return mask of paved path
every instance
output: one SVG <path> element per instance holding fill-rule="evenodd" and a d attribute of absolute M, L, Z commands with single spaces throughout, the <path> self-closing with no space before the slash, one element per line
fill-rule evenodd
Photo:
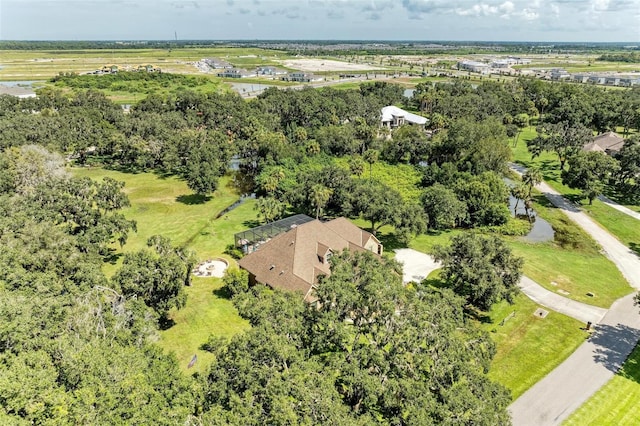
<path fill-rule="evenodd" d="M 609 206 L 640 221 L 640 213 L 626 207 L 617 203 L 610 199 L 602 195 L 599 195 L 598 199 Z"/>
<path fill-rule="evenodd" d="M 633 294 L 624 297 L 615 302 L 598 325 L 594 334 L 560 365 L 515 401 L 509 408 L 515 426 L 530 426 L 558 425 L 564 420 L 612 377 L 633 349 L 640 338 L 640 314 L 637 307 L 633 305 Z M 562 209 L 565 214 L 594 238 L 601 246 L 606 255 L 620 270 L 633 288 L 640 289 L 640 259 L 629 249 L 603 229 L 573 204 L 562 197 L 554 190 L 544 183 L 536 186 L 553 204 Z M 521 167 L 513 167 L 518 171 L 523 172 Z"/>
<path fill-rule="evenodd" d="M 546 289 L 524 275 L 520 281 L 520 287 L 524 294 L 537 303 L 555 311 L 561 313 L 585 323 L 590 322 L 593 324 L 597 324 L 604 318 L 607 313 L 607 309 L 601 308 L 576 301 L 560 295 Z"/>

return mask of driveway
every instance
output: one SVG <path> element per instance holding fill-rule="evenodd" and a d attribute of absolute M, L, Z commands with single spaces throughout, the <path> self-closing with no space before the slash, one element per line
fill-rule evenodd
<path fill-rule="evenodd" d="M 406 248 L 407 249 L 399 249 L 395 250 L 395 259 L 403 265 L 403 283 L 413 282 L 419 282 L 426 278 L 431 272 L 440 268 L 441 268 L 441 264 L 435 261 L 432 256 L 426 254 L 415 250 Z"/>

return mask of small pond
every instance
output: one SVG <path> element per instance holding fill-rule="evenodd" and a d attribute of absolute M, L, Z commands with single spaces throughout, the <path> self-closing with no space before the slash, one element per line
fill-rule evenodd
<path fill-rule="evenodd" d="M 527 235 L 523 237 L 524 240 L 530 242 L 542 242 L 554 240 L 554 231 L 551 225 L 545 220 L 537 216 L 536 212 L 532 210 L 530 212 L 533 224 L 531 231 Z M 526 215 L 526 211 L 524 207 L 524 204 L 521 200 L 518 204 L 517 210 L 513 212 L 517 202 L 516 198 L 510 195 L 509 198 L 509 209 L 512 216 Z M 510 187 L 514 186 L 515 182 L 507 178 L 504 178 L 505 183 Z"/>

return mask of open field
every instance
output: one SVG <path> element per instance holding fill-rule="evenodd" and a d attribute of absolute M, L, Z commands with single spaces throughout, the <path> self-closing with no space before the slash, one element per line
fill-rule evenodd
<path fill-rule="evenodd" d="M 343 71 L 357 71 L 380 70 L 384 70 L 386 67 L 378 66 L 372 66 L 367 64 L 353 63 L 327 59 L 296 59 L 298 58 L 280 61 L 287 68 L 310 72 L 320 72 Z"/>
<path fill-rule="evenodd" d="M 240 67 L 251 68 L 260 65 L 279 65 L 275 61 L 289 57 L 286 53 L 280 51 L 252 48 L 235 48 L 221 47 L 217 48 L 143 49 L 103 49 L 68 51 L 46 51 L 42 50 L 28 51 L 0 51 L 0 81 L 46 80 L 62 72 L 70 72 L 83 73 L 99 69 L 106 65 L 116 65 L 120 68 L 135 68 L 140 65 L 145 65 L 149 64 L 160 68 L 165 72 L 188 74 L 198 74 L 199 72 L 193 63 L 207 57 L 218 57 Z"/>
<path fill-rule="evenodd" d="M 175 352 L 179 365 L 183 371 L 204 373 L 206 367 L 210 365 L 213 357 L 211 353 L 201 350 L 200 346 L 207 341 L 210 335 L 226 338 L 230 338 L 235 334 L 249 328 L 248 322 L 239 316 L 236 309 L 230 300 L 222 296 L 218 291 L 223 285 L 222 280 L 218 278 L 202 278 L 194 277 L 192 286 L 186 288 L 188 299 L 187 304 L 182 310 L 171 310 L 170 317 L 176 323 L 170 328 L 160 332 L 161 337 L 158 343 L 164 350 Z M 195 353 L 199 359 L 192 369 L 187 370 L 187 365 Z"/>
<path fill-rule="evenodd" d="M 640 381 L 640 345 L 631 354 L 621 369 L 608 383 L 599 390 L 566 420 L 563 424 L 564 426 L 611 425 L 637 425 L 640 418 Z"/>

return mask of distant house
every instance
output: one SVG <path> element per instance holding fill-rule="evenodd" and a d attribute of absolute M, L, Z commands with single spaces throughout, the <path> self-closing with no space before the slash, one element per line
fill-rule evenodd
<path fill-rule="evenodd" d="M 551 80 L 558 80 L 556 81 L 569 79 L 571 78 L 571 74 L 567 71 L 563 69 L 559 68 L 555 68 L 550 71 L 549 76 Z"/>
<path fill-rule="evenodd" d="M 271 66 L 259 66 L 256 70 L 257 75 L 270 76 L 283 75 L 287 74 L 287 71 Z"/>
<path fill-rule="evenodd" d="M 149 65 L 140 65 L 137 67 L 137 71 L 142 72 L 140 71 L 151 72 L 161 72 L 160 68 L 156 68 L 152 65 L 148 64 Z"/>
<path fill-rule="evenodd" d="M 401 126 L 405 124 L 410 124 L 423 126 L 428 122 L 427 118 L 408 112 L 395 106 L 387 106 L 381 109 L 381 126 L 393 129 Z"/>
<path fill-rule="evenodd" d="M 248 71 L 244 69 L 233 68 L 231 69 L 227 69 L 217 74 L 218 77 L 231 78 L 245 78 L 256 77 L 256 73 Z"/>
<path fill-rule="evenodd" d="M 625 141 L 622 137 L 617 134 L 613 132 L 608 132 L 599 135 L 595 137 L 593 141 L 587 144 L 583 147 L 583 151 L 594 152 L 604 152 L 611 156 L 615 156 L 621 150 L 623 146 Z"/>
<path fill-rule="evenodd" d="M 464 70 L 483 74 L 487 74 L 489 72 L 490 66 L 485 63 L 474 61 L 465 60 L 457 63 L 457 68 L 460 70 Z"/>
<path fill-rule="evenodd" d="M 259 250 L 252 252 L 239 261 L 240 267 L 248 271 L 251 284 L 259 283 L 278 289 L 301 292 L 306 302 L 312 303 L 316 300 L 313 291 L 320 275 L 331 275 L 329 259 L 332 255 L 346 249 L 353 251 L 370 251 L 381 256 L 384 247 L 375 236 L 354 225 L 346 218 L 338 218 L 327 222 L 323 222 L 309 218 L 308 222 L 293 227 L 289 230 L 274 237 L 260 246 Z"/>
<path fill-rule="evenodd" d="M 316 76 L 314 74 L 302 72 L 292 72 L 280 78 L 284 81 L 299 82 L 303 82 L 322 81 L 324 77 Z"/>

